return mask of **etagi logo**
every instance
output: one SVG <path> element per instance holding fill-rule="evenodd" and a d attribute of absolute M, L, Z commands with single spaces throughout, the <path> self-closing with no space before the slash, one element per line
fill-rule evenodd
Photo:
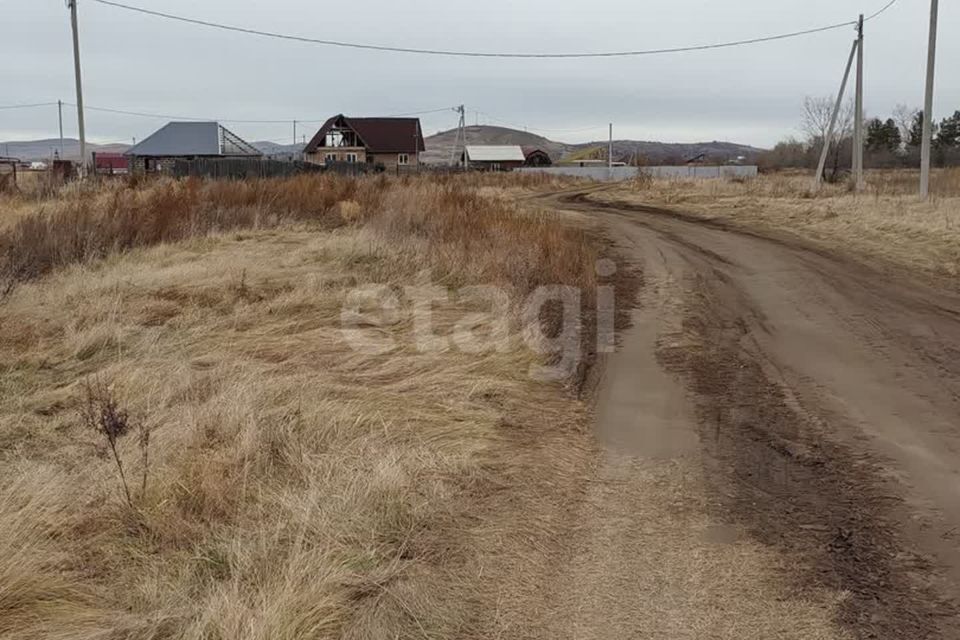
<path fill-rule="evenodd" d="M 371 355 L 386 355 L 407 344 L 424 353 L 455 349 L 468 354 L 506 353 L 518 348 L 526 348 L 541 356 L 540 363 L 531 365 L 529 375 L 538 381 L 561 380 L 570 376 L 581 363 L 584 339 L 596 339 L 596 353 L 612 353 L 615 348 L 615 288 L 611 280 L 618 270 L 613 260 L 601 259 L 594 265 L 599 284 L 590 292 L 568 285 L 540 285 L 519 301 L 512 289 L 490 284 L 453 288 L 442 286 L 431 280 L 429 272 L 421 272 L 413 284 L 401 287 L 382 284 L 367 284 L 349 290 L 341 310 L 341 333 L 347 344 L 356 351 Z M 596 335 L 584 337 L 585 300 L 595 300 L 595 321 L 587 323 Z"/>

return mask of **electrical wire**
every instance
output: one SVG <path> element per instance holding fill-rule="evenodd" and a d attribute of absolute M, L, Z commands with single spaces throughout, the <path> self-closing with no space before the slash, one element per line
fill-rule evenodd
<path fill-rule="evenodd" d="M 302 119 L 298 118 L 280 119 L 241 119 L 219 118 L 199 118 L 187 116 L 125 110 L 88 105 L 84 105 L 85 110 L 147 118 L 174 120 L 215 121 L 224 123 L 241 124 L 290 124 L 295 121 L 300 124 L 324 123 L 327 118 L 317 119 Z M 383 117 L 400 117 L 430 114 L 451 111 L 450 107 L 436 109 L 388 115 Z M 67 106 L 76 107 L 75 103 L 63 102 Z M 45 105 L 30 105 L 34 106 L 47 106 Z M 48 104 L 56 105 L 56 102 Z"/>
<path fill-rule="evenodd" d="M 489 58 L 567 59 L 576 58 L 602 58 L 629 57 L 699 51 L 743 46 L 792 38 L 834 30 L 856 25 L 857 21 L 849 21 L 808 29 L 774 35 L 720 43 L 641 50 L 573 53 L 505 53 L 414 48 L 369 44 L 312 38 L 235 26 L 147 9 L 109 0 L 92 0 L 99 4 L 170 20 L 251 35 L 336 47 L 398 53 L 454 57 Z M 870 17 L 876 18 L 898 0 L 892 0 L 888 5 Z"/>
<path fill-rule="evenodd" d="M 33 108 L 53 106 L 57 106 L 58 102 L 48 102 L 44 103 L 22 104 L 8 105 L 0 106 L 0 110 L 20 109 Z"/>
<path fill-rule="evenodd" d="M 897 0 L 890 0 L 884 7 L 865 18 L 865 22 L 872 20 L 878 17 L 884 13 L 899 1 Z"/>
<path fill-rule="evenodd" d="M 598 125 L 572 129 L 557 129 L 523 126 L 501 119 L 485 111 L 479 110 L 475 112 L 484 116 L 486 120 L 495 122 L 508 127 L 518 130 L 523 130 L 535 132 L 550 133 L 579 133 L 591 131 L 606 130 L 608 125 Z"/>
<path fill-rule="evenodd" d="M 132 116 L 158 119 L 177 120 L 212 121 L 217 121 L 225 123 L 244 124 L 289 124 L 293 122 L 308 124 L 318 122 L 324 122 L 324 119 L 294 119 L 294 118 L 278 120 L 273 119 L 269 120 L 251 119 L 232 119 L 200 118 L 190 117 L 186 116 L 123 110 L 88 105 L 84 105 L 85 110 Z M 75 103 L 64 102 L 63 104 L 68 106 L 77 107 Z"/>

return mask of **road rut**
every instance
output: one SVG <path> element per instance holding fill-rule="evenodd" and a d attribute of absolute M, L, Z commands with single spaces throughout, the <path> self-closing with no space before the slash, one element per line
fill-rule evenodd
<path fill-rule="evenodd" d="M 645 285 L 632 326 L 606 365 L 597 396 L 598 436 L 606 451 L 596 484 L 585 502 L 567 577 L 559 580 L 551 598 L 576 614 L 557 616 L 557 627 L 576 629 L 571 637 L 960 637 L 960 309 L 960 297 L 903 273 L 884 272 L 786 236 L 766 236 L 699 221 L 695 217 L 652 208 L 590 202 L 588 194 L 565 193 L 544 198 L 540 204 L 579 213 L 609 236 L 623 256 L 643 271 Z"/>

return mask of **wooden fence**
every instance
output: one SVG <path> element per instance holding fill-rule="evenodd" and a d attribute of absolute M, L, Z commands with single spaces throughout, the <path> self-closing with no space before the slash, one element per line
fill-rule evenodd
<path fill-rule="evenodd" d="M 318 165 L 297 161 L 292 162 L 257 158 L 200 158 L 188 160 L 175 160 L 170 164 L 167 172 L 176 177 L 199 177 L 219 179 L 239 179 L 285 177 L 309 173 L 318 173 L 324 171 L 324 167 Z"/>

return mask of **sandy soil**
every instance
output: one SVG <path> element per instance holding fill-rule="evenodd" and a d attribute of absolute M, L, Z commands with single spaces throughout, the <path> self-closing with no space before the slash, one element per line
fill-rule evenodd
<path fill-rule="evenodd" d="M 531 622 L 548 637 L 901 638 L 960 637 L 960 508 L 960 299 L 906 273 L 883 273 L 791 237 L 733 229 L 687 215 L 635 205 L 591 202 L 588 196 L 566 193 L 544 198 L 542 204 L 573 212 L 604 230 L 643 272 L 644 285 L 633 327 L 607 365 L 597 396 L 597 435 L 606 450 L 582 503 L 564 564 L 548 577 Z"/>

